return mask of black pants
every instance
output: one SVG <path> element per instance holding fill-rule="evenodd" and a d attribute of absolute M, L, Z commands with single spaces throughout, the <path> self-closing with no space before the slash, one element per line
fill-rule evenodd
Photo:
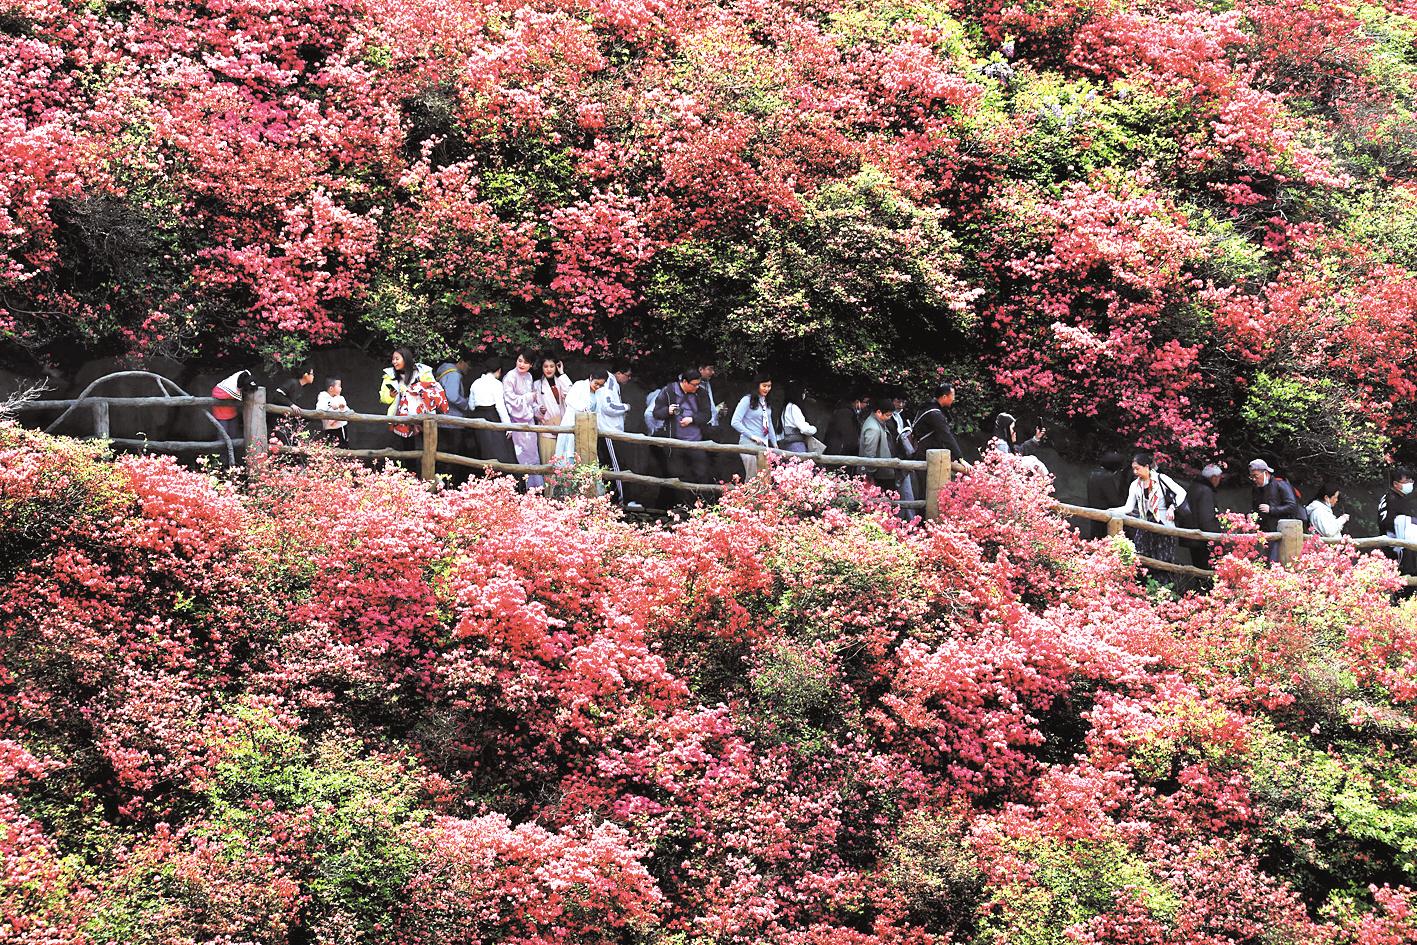
<path fill-rule="evenodd" d="M 517 462 L 514 447 L 506 431 L 498 430 L 476 429 L 475 434 L 478 458 L 513 464 Z M 496 422 L 500 419 L 495 407 L 477 407 L 472 414 L 474 418 Z"/>
<path fill-rule="evenodd" d="M 410 436 L 406 436 L 396 433 L 390 425 L 385 448 L 401 451 L 421 451 L 423 442 L 421 432 L 416 433 Z M 421 466 L 421 460 L 417 458 L 411 459 L 391 459 L 387 461 L 392 465 L 396 465 L 416 474 L 420 472 Z"/>
<path fill-rule="evenodd" d="M 448 453 L 460 456 L 467 456 L 467 434 L 471 432 L 462 428 L 444 427 L 440 426 L 438 430 L 438 452 L 443 453 Z M 471 467 L 449 464 L 447 468 L 449 479 L 453 484 L 460 484 L 467 481 L 471 473 Z"/>
<path fill-rule="evenodd" d="M 708 479 L 708 453 L 693 449 L 670 449 L 668 465 L 670 476 L 691 483 L 706 483 Z M 693 504 L 699 494 L 689 490 L 676 490 L 679 501 L 685 504 Z"/>

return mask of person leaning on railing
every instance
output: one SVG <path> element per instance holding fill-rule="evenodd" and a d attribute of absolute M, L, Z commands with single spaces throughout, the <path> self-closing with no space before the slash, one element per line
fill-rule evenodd
<path fill-rule="evenodd" d="M 1109 514 L 1138 518 L 1145 521 L 1170 526 L 1175 526 L 1177 509 L 1187 502 L 1187 493 L 1176 481 L 1155 469 L 1155 457 L 1149 452 L 1141 451 L 1133 455 L 1132 470 L 1134 478 L 1129 488 L 1125 504 L 1108 510 Z M 1137 529 L 1135 540 L 1137 554 L 1167 563 L 1174 563 L 1177 544 L 1175 537 Z M 1158 579 L 1168 583 L 1171 579 L 1163 574 L 1157 574 Z"/>
<path fill-rule="evenodd" d="M 858 452 L 861 457 L 873 459 L 893 459 L 892 434 L 889 423 L 894 411 L 894 404 L 891 398 L 885 397 L 875 401 L 873 411 L 862 423 Z M 899 472 L 897 469 L 886 467 L 868 467 L 867 473 L 876 485 L 884 491 L 896 491 Z"/>

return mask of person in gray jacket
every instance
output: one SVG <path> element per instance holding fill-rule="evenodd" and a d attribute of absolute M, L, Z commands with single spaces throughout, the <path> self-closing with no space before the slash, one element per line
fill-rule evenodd
<path fill-rule="evenodd" d="M 893 399 L 886 397 L 876 400 L 872 413 L 863 422 L 860 436 L 859 455 L 867 458 L 894 459 L 893 437 L 889 423 L 895 411 Z M 897 489 L 898 471 L 890 468 L 868 467 L 867 474 L 881 490 L 893 491 Z"/>

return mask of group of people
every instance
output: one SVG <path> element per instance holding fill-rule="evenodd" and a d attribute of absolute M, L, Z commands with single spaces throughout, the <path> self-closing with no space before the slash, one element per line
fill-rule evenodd
<path fill-rule="evenodd" d="M 1218 462 L 1207 463 L 1187 486 L 1157 469 L 1154 455 L 1145 451 L 1134 454 L 1129 462 L 1119 451 L 1105 454 L 1087 482 L 1087 505 L 1154 523 L 1215 533 L 1226 531 L 1220 520 L 1216 494 L 1224 478 L 1225 468 Z M 1325 480 L 1306 504 L 1294 484 L 1265 460 L 1257 458 L 1248 463 L 1251 498 L 1249 512 L 1255 514 L 1260 531 L 1277 532 L 1283 519 L 1298 520 L 1306 530 L 1324 537 L 1339 537 L 1350 521 L 1350 515 L 1336 510 L 1344 495 L 1339 484 Z M 1410 528 L 1417 511 L 1412 493 L 1413 477 L 1409 470 L 1395 467 L 1390 474 L 1390 490 L 1378 501 L 1378 533 L 1397 539 L 1417 538 L 1417 529 Z M 1130 532 L 1139 555 L 1174 564 L 1178 547 L 1185 547 L 1196 567 L 1208 568 L 1223 548 L 1213 542 L 1172 537 L 1138 529 Z M 1417 555 L 1390 548 L 1389 556 L 1398 561 L 1404 574 L 1417 574 Z M 1266 550 L 1271 561 L 1278 560 L 1279 544 L 1271 542 Z M 1091 537 L 1103 537 L 1105 524 L 1093 522 Z"/>
<path fill-rule="evenodd" d="M 955 386 L 942 382 L 922 408 L 910 413 L 899 391 L 872 399 L 864 392 L 853 393 L 834 411 L 824 432 L 807 418 L 802 385 L 788 382 L 778 408 L 772 407 L 773 377 L 759 373 L 732 411 L 714 396 L 715 364 L 706 361 L 647 391 L 642 412 L 645 431 L 654 436 L 692 442 L 725 440 L 747 446 L 885 460 L 920 460 L 930 449 L 945 449 L 968 468 L 967 454 L 955 433 Z M 580 413 L 592 414 L 601 433 L 625 432 L 627 416 L 641 408 L 626 401 L 634 366 L 621 360 L 572 382 L 559 356 L 521 351 L 511 358 L 474 356 L 470 351 L 432 367 L 419 361 L 408 348 L 394 350 L 380 380 L 379 396 L 391 418 L 437 414 L 532 426 L 572 426 Z M 1207 463 L 1186 486 L 1157 468 L 1154 454 L 1139 451 L 1129 459 L 1113 450 L 1088 477 L 1088 505 L 1151 522 L 1211 532 L 1223 531 L 1215 497 L 1225 472 L 1220 463 Z M 1275 531 L 1282 519 L 1299 519 L 1309 530 L 1328 537 L 1341 534 L 1350 517 L 1335 510 L 1343 495 L 1337 483 L 1324 483 L 1307 504 L 1291 482 L 1261 458 L 1249 463 L 1253 511 L 1263 531 Z M 439 450 L 516 466 L 544 466 L 560 460 L 587 462 L 590 457 L 577 457 L 574 433 L 441 426 Z M 696 449 L 617 450 L 614 440 L 601 436 L 596 463 L 615 470 L 633 469 L 694 484 L 711 482 L 711 453 Z M 1397 468 L 1379 507 L 1379 531 L 1391 537 L 1405 539 L 1417 510 L 1409 471 Z M 1048 429 L 1034 424 L 1031 437 L 1019 442 L 1018 420 L 1010 413 L 997 414 L 984 450 L 1014 454 L 1038 468 Z M 1138 553 L 1162 562 L 1175 562 L 1178 548 L 1186 547 L 1195 566 L 1208 567 L 1216 550 L 1213 544 L 1132 530 Z M 259 382 L 244 370 L 221 381 L 212 393 L 221 402 L 213 412 L 234 437 L 241 435 L 236 405 Z M 916 498 L 924 484 L 895 462 L 857 470 L 907 502 Z M 272 403 L 308 407 L 305 390 L 315 383 L 314 370 L 301 366 L 270 389 Z M 422 422 L 389 423 L 387 445 L 399 451 L 419 451 Z M 340 377 L 328 377 L 313 406 L 328 413 L 349 412 Z M 345 443 L 347 422 L 327 416 L 319 421 L 318 435 L 338 444 Z M 757 475 L 759 454 L 747 452 L 740 457 L 744 479 Z M 1417 573 L 1417 554 L 1397 554 L 1405 572 Z M 522 480 L 529 489 L 544 485 L 542 476 L 528 473 Z M 1106 531 L 1102 523 L 1092 523 L 1094 538 Z M 624 503 L 624 490 L 617 481 L 617 497 Z"/>

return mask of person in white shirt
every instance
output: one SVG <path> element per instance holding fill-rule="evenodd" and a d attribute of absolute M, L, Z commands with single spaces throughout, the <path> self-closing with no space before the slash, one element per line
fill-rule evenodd
<path fill-rule="evenodd" d="M 617 361 L 613 365 L 604 385 L 596 394 L 596 408 L 598 429 L 603 432 L 625 432 L 625 419 L 630 407 L 623 401 L 622 386 L 630 381 L 633 375 L 633 367 L 626 361 Z M 619 457 L 624 448 L 623 442 L 618 448 L 614 441 L 602 436 L 599 440 L 599 463 L 617 472 L 622 470 Z M 621 503 L 624 503 L 624 483 L 617 480 L 615 484 L 615 492 Z"/>
<path fill-rule="evenodd" d="M 575 382 L 567 393 L 564 405 L 563 424 L 574 425 L 576 416 L 581 413 L 597 413 L 597 395 L 607 382 L 608 373 L 602 369 L 594 369 L 588 379 Z M 596 457 L 577 457 L 574 432 L 558 434 L 556 455 L 558 459 L 566 459 L 584 464 L 596 461 Z"/>
<path fill-rule="evenodd" d="M 1341 497 L 1340 487 L 1330 482 L 1325 482 L 1321 488 L 1317 497 L 1307 507 L 1309 514 L 1309 524 L 1314 532 L 1324 537 L 1339 537 L 1351 517 L 1346 513 L 1340 516 L 1335 516 L 1334 511 Z"/>
<path fill-rule="evenodd" d="M 1176 511 L 1187 499 L 1186 491 L 1170 477 L 1156 470 L 1153 454 L 1139 451 L 1133 458 L 1132 469 L 1135 478 L 1131 484 L 1125 505 L 1107 510 L 1113 515 L 1134 517 L 1150 522 L 1171 526 L 1175 525 Z M 1137 554 L 1164 562 L 1174 562 L 1178 538 L 1138 529 L 1135 542 Z M 1169 572 L 1159 571 L 1153 575 L 1160 582 L 1171 583 Z"/>
<path fill-rule="evenodd" d="M 325 389 L 317 396 L 316 411 L 347 413 L 352 412 L 342 394 L 342 379 L 337 377 L 329 377 Z M 333 445 L 344 447 L 347 443 L 347 420 L 322 419 L 322 436 Z"/>
<path fill-rule="evenodd" d="M 804 392 L 800 384 L 791 382 L 786 385 L 786 395 L 781 424 L 782 428 L 781 446 L 794 453 L 804 453 L 811 452 L 808 440 L 816 435 L 818 428 L 807 420 L 800 405 L 804 397 Z"/>
<path fill-rule="evenodd" d="M 468 398 L 473 418 L 495 422 L 511 423 L 505 407 L 502 379 L 507 366 L 501 359 L 493 357 L 484 362 L 484 373 L 471 384 Z M 515 464 L 516 458 L 509 432 L 492 429 L 476 429 L 476 439 L 481 459 Z"/>

